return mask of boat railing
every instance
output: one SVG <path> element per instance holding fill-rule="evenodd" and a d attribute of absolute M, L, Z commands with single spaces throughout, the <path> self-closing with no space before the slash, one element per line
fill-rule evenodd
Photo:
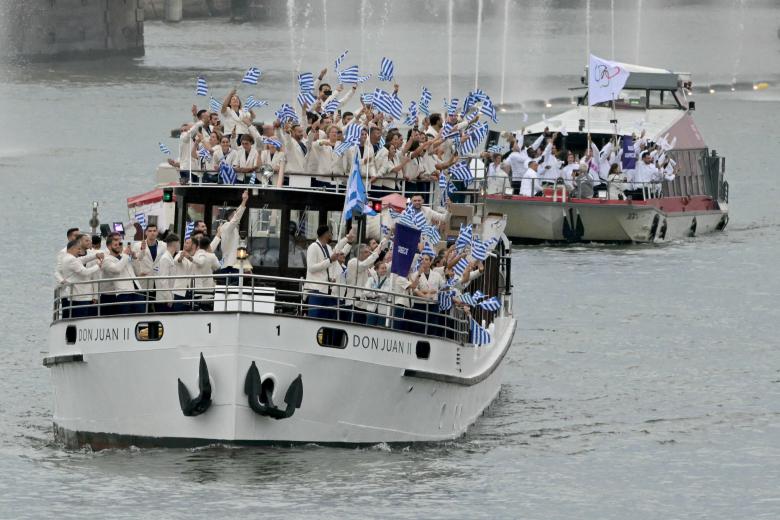
<path fill-rule="evenodd" d="M 425 299 L 411 295 L 323 281 L 308 282 L 310 289 L 304 289 L 306 280 L 273 276 L 233 273 L 216 273 L 212 275 L 189 275 L 122 278 L 110 278 L 64 284 L 54 289 L 53 322 L 66 320 L 123 316 L 160 315 L 183 313 L 236 312 L 240 313 L 294 316 L 298 318 L 330 321 L 334 323 L 347 322 L 363 326 L 394 329 L 431 337 L 445 338 L 463 344 L 469 343 L 470 315 L 456 302 L 448 312 L 441 312 L 437 300 Z M 128 282 L 153 288 L 132 291 L 103 289 L 108 283 L 113 287 L 115 282 Z M 312 286 L 320 291 L 313 293 Z"/>

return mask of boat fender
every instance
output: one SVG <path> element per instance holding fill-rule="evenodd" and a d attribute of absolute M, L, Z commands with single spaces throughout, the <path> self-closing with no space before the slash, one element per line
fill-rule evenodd
<path fill-rule="evenodd" d="M 180 406 L 184 416 L 196 416 L 202 414 L 209 408 L 212 403 L 211 399 L 212 387 L 209 378 L 208 368 L 202 353 L 200 355 L 198 385 L 199 389 L 199 393 L 195 398 L 191 398 L 190 394 L 186 386 L 181 379 L 178 379 L 178 391 Z"/>
<path fill-rule="evenodd" d="M 272 386 L 268 385 L 263 387 L 259 370 L 253 360 L 245 378 L 244 392 L 248 397 L 248 402 L 251 409 L 260 415 L 271 417 L 278 420 L 291 417 L 297 408 L 301 407 L 303 391 L 302 376 L 300 373 L 288 388 L 284 400 L 286 404 L 286 409 L 280 409 L 273 404 L 272 395 Z"/>

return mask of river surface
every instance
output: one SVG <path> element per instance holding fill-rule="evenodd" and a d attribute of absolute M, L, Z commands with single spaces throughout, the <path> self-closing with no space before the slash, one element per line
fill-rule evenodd
<path fill-rule="evenodd" d="M 240 90 L 276 105 L 289 100 L 292 63 L 316 72 L 347 47 L 356 63 L 362 53 L 374 74 L 382 55 L 394 57 L 403 101 L 416 97 L 423 83 L 433 91 L 435 108 L 447 94 L 446 2 L 366 2 L 367 27 L 361 50 L 359 7 L 328 5 L 328 32 L 323 34 L 320 2 L 314 2 L 307 20 L 298 1 L 292 38 L 285 22 L 231 25 L 224 21 L 190 21 L 174 26 L 146 23 L 147 55 L 142 59 L 4 66 L 0 78 L 3 122 L 0 126 L 0 228 L 10 230 L 0 251 L 0 353 L 0 518 L 83 517 L 116 518 L 281 518 L 452 517 L 562 519 L 780 518 L 780 275 L 780 189 L 780 51 L 778 7 L 772 2 L 652 2 L 616 2 L 615 58 L 688 71 L 701 83 L 771 81 L 770 89 L 698 95 L 696 117 L 705 140 L 727 159 L 731 221 L 725 233 L 656 246 L 517 247 L 514 251 L 515 309 L 519 323 L 499 398 L 463 439 L 432 446 L 337 448 L 232 448 L 66 451 L 52 440 L 52 393 L 47 370 L 41 366 L 47 339 L 54 258 L 68 226 L 86 227 L 92 200 L 100 201 L 103 222 L 125 218 L 125 198 L 150 189 L 160 140 L 175 148 L 168 131 L 188 119 L 196 75 L 205 71 L 212 91 L 221 95 L 253 64 L 265 70 L 260 87 Z M 585 61 L 586 2 L 569 9 L 564 2 L 511 3 L 505 101 L 515 103 L 570 95 Z M 470 3 L 456 2 L 453 92 L 461 97 L 474 85 L 476 13 Z M 503 3 L 487 1 L 482 31 L 480 84 L 497 100 L 501 82 Z M 609 2 L 592 1 L 590 50 L 609 59 L 612 47 Z M 517 129 L 523 109 L 503 115 L 498 128 Z"/>

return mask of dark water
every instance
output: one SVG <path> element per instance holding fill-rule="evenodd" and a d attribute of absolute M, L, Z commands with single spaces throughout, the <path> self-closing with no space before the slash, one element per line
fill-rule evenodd
<path fill-rule="evenodd" d="M 287 29 L 260 25 L 230 26 L 221 22 L 189 22 L 174 27 L 146 24 L 147 57 L 139 60 L 7 67 L 0 76 L 3 121 L 0 127 L 0 228 L 10 231 L 0 255 L 0 307 L 3 361 L 0 365 L 0 518 L 33 518 L 63 516 L 149 518 L 208 516 L 216 517 L 637 518 L 777 518 L 780 514 L 780 356 L 776 334 L 780 316 L 778 177 L 780 88 L 698 96 L 696 118 L 707 141 L 727 158 L 732 218 L 726 233 L 660 246 L 529 247 L 515 249 L 515 306 L 520 326 L 506 363 L 505 382 L 499 399 L 464 438 L 435 446 L 351 449 L 317 447 L 249 449 L 66 451 L 52 441 L 49 374 L 39 363 L 46 348 L 52 264 L 69 225 L 86 227 L 91 201 L 99 200 L 104 222 L 124 217 L 124 198 L 151 188 L 151 172 L 160 158 L 156 143 L 188 116 L 195 75 L 208 68 L 211 88 L 221 93 L 239 80 L 247 65 L 266 67 L 261 89 L 241 91 L 280 104 L 290 84 L 290 37 Z M 716 82 L 779 80 L 778 8 L 771 4 L 643 2 L 640 56 L 643 63 L 691 71 L 695 78 Z M 512 5 L 507 102 L 568 95 L 584 60 L 584 2 L 573 9 L 552 2 Z M 384 27 L 366 37 L 365 53 L 372 63 L 385 54 L 395 58 L 403 94 L 426 84 L 438 99 L 447 96 L 446 37 L 430 37 L 447 28 L 445 2 L 423 2 L 419 16 L 412 16 L 413 6 L 392 4 Z M 308 47 L 324 44 L 314 2 L 302 68 L 315 70 L 347 46 L 359 55 L 359 17 L 329 5 L 328 53 Z M 498 96 L 503 2 L 486 2 L 480 78 L 489 93 Z M 475 14 L 457 1 L 454 91 L 461 94 L 473 86 Z M 636 6 L 618 2 L 617 57 L 629 62 L 635 58 Z M 593 2 L 591 49 L 610 56 L 609 2 Z M 372 2 L 371 23 L 380 27 L 385 4 Z M 501 128 L 520 126 L 518 113 L 505 115 Z"/>

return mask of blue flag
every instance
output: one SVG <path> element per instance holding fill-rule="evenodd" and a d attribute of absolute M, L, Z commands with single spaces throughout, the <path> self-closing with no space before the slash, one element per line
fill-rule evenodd
<path fill-rule="evenodd" d="M 622 170 L 631 170 L 635 169 L 637 159 L 633 141 L 633 137 L 629 136 L 623 136 L 622 141 L 623 152 L 622 157 Z"/>
<path fill-rule="evenodd" d="M 404 225 L 398 222 L 395 228 L 395 240 L 392 255 L 392 261 L 391 272 L 404 277 L 408 275 L 420 238 L 421 231 Z"/>
<path fill-rule="evenodd" d="M 353 215 L 353 210 L 357 209 L 359 213 L 366 215 L 373 215 L 377 214 L 370 207 L 366 205 L 367 195 L 360 171 L 360 155 L 355 153 L 354 157 L 352 170 L 347 187 L 345 195 L 345 202 L 343 212 L 343 218 L 347 220 L 351 219 Z"/>

